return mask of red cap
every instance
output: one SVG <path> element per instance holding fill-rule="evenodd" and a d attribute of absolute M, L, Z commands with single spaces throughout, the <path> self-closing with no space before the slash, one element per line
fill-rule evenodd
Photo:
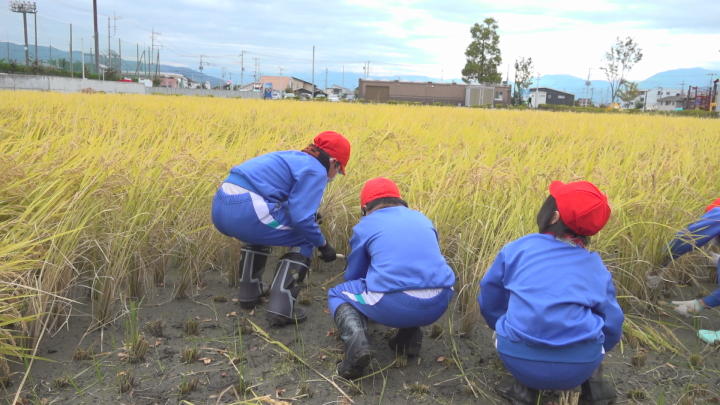
<path fill-rule="evenodd" d="M 584 236 L 592 236 L 599 232 L 606 224 L 610 216 L 611 211 L 607 201 L 607 196 L 600 191 L 596 186 L 589 182 L 585 181 L 579 181 L 566 184 L 559 181 L 553 181 L 549 188 L 550 194 L 555 198 L 560 216 L 562 220 L 568 227 L 579 235 Z"/>
<path fill-rule="evenodd" d="M 712 209 L 718 207 L 720 207 L 720 198 L 719 198 L 715 200 L 712 203 L 706 207 L 706 213 L 710 211 Z"/>
<path fill-rule="evenodd" d="M 367 181 L 364 186 L 361 192 L 360 199 L 361 207 L 376 199 L 386 197 L 402 198 L 399 190 L 396 184 L 391 180 L 382 177 L 378 177 Z"/>
<path fill-rule="evenodd" d="M 326 131 L 317 135 L 314 140 L 314 145 L 321 149 L 327 153 L 341 164 L 341 172 L 344 176 L 346 172 L 345 167 L 349 160 L 351 151 L 351 146 L 348 140 L 341 134 L 331 131 Z"/>

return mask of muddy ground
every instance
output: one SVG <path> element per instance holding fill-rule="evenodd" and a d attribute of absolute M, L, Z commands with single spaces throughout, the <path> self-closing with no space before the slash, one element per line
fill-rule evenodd
<path fill-rule="evenodd" d="M 145 358 L 133 364 L 124 345 L 128 342 L 128 313 L 107 329 L 88 332 L 91 322 L 89 301 L 85 299 L 75 306 L 67 324 L 42 340 L 38 355 L 48 360 L 33 362 L 21 392 L 21 403 L 54 404 L 275 404 L 284 402 L 297 404 L 504 404 L 491 387 L 506 373 L 493 347 L 490 331 L 477 313 L 473 315 L 474 329 L 468 334 L 461 333 L 462 316 L 455 306 L 435 325 L 424 328 L 425 337 L 420 358 L 398 359 L 388 347 L 389 328 L 370 322 L 370 329 L 375 353 L 369 376 L 353 384 L 333 375 L 342 354 L 342 343 L 335 337 L 334 324 L 327 311 L 327 289 L 342 281 L 342 263 L 315 264 L 301 296 L 309 312 L 309 321 L 296 327 L 270 327 L 265 319 L 265 302 L 251 310 L 244 310 L 232 299 L 235 294 L 225 275 L 217 271 L 208 271 L 192 299 L 171 299 L 174 283 L 171 277 L 143 301 L 136 313 L 149 347 Z M 619 391 L 618 402 L 663 403 L 716 403 L 720 397 L 720 352 L 695 338 L 696 328 L 720 329 L 720 315 L 715 311 L 707 311 L 693 321 L 630 310 L 627 315 L 637 324 L 655 325 L 656 329 L 671 331 L 677 336 L 676 351 L 653 352 L 635 339 L 627 338 L 606 356 L 605 373 Z M 1 403 L 9 405 L 28 369 L 28 364 L 14 364 L 10 387 L 3 391 Z M 669 298 L 692 298 L 701 293 L 694 287 L 671 287 Z M 186 333 L 188 318 L 199 322 L 197 334 Z M 544 393 L 542 403 L 557 402 L 557 393 Z M 269 264 L 263 279 L 270 282 L 276 257 Z M 162 332 L 152 330 L 152 321 L 163 320 Z M 645 354 L 644 364 L 631 364 L 638 353 Z M 240 374 L 244 377 L 245 391 L 239 389 Z M 196 349 L 197 355 L 193 357 L 188 349 Z"/>

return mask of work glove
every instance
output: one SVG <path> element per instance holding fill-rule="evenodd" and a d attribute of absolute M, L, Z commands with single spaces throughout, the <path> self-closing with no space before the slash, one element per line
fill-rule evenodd
<path fill-rule="evenodd" d="M 700 313 L 704 309 L 698 300 L 692 300 L 688 301 L 672 301 L 671 304 L 676 307 L 673 310 L 677 313 L 686 317 L 691 317 L 696 315 Z"/>
<path fill-rule="evenodd" d="M 337 258 L 337 254 L 335 249 L 326 241 L 325 245 L 317 248 L 320 254 L 320 259 L 324 261 L 325 262 L 331 262 L 336 260 Z"/>
<path fill-rule="evenodd" d="M 649 272 L 647 273 L 646 274 L 646 285 L 649 289 L 654 290 L 658 289 L 661 285 L 662 283 L 662 279 L 660 275 Z"/>
<path fill-rule="evenodd" d="M 317 211 L 315 215 L 315 222 L 319 225 L 323 223 L 323 217 L 319 210 Z"/>
<path fill-rule="evenodd" d="M 718 265 L 720 260 L 720 254 L 718 254 L 714 252 L 709 252 L 709 255 L 713 264 Z"/>

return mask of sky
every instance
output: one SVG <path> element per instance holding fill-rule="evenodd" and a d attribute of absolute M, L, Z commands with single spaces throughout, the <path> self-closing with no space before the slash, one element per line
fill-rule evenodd
<path fill-rule="evenodd" d="M 502 59 L 500 70 L 504 80 L 513 78 L 512 65 L 517 57 L 532 57 L 536 75 L 567 74 L 583 78 L 604 79 L 602 57 L 617 38 L 633 37 L 643 51 L 643 59 L 631 70 L 628 79 L 639 81 L 665 70 L 696 67 L 720 71 L 720 0 L 530 0 L 427 0 L 242 0 L 98 0 L 100 49 L 107 49 L 108 21 L 110 17 L 111 48 L 115 49 L 118 40 L 122 41 L 123 58 L 154 45 L 160 50 L 161 63 L 198 69 L 202 55 L 204 73 L 239 81 L 242 60 L 245 84 L 257 69 L 264 75 L 305 75 L 311 73 L 314 48 L 316 78 L 328 71 L 363 74 L 369 60 L 369 77 L 427 76 L 439 80 L 459 79 L 465 63 L 465 51 L 470 41 L 470 26 L 492 16 L 498 21 Z M 69 23 L 73 24 L 73 49 L 92 47 L 92 0 L 36 0 L 38 11 L 38 43 L 62 48 L 69 43 Z M 23 43 L 21 14 L 11 13 L 4 0 L 0 13 L 0 41 Z M 31 20 L 29 26 L 32 44 L 33 26 Z M 151 41 L 152 31 L 159 33 Z"/>

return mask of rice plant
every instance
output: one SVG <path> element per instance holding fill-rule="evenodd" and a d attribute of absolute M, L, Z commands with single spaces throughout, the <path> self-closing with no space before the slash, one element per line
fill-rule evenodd
<path fill-rule="evenodd" d="M 132 374 L 132 370 L 128 368 L 128 370 L 117 373 L 117 382 L 116 380 L 118 392 L 122 394 L 123 393 L 130 391 L 133 387 L 135 383 L 134 378 Z"/>
<path fill-rule="evenodd" d="M 138 363 L 144 360 L 150 345 L 146 340 L 143 333 L 140 332 L 140 328 L 138 318 L 140 303 L 136 304 L 135 301 L 131 301 L 129 311 L 128 318 L 125 323 L 126 325 L 126 340 L 125 344 L 126 348 L 128 361 L 131 363 Z"/>
<path fill-rule="evenodd" d="M 183 374 L 182 380 L 179 386 L 179 393 L 181 396 L 186 395 L 195 389 L 195 388 L 199 382 L 199 378 L 195 377 L 190 377 L 186 374 Z"/>
<path fill-rule="evenodd" d="M 184 331 L 186 335 L 197 335 L 199 331 L 199 324 L 198 320 L 191 318 L 190 318 L 185 322 L 184 327 Z"/>
<path fill-rule="evenodd" d="M 173 294 L 178 298 L 196 295 L 205 269 L 212 267 L 232 276 L 237 270 L 238 243 L 216 232 L 209 220 L 209 201 L 230 167 L 267 151 L 301 149 L 319 132 L 330 129 L 346 134 L 354 146 L 346 177 L 329 184 L 322 204 L 323 226 L 340 251 L 347 251 L 352 228 L 360 218 L 357 199 L 364 180 L 381 175 L 395 180 L 410 207 L 426 214 L 436 224 L 443 253 L 457 274 L 457 308 L 463 316 L 460 333 L 468 335 L 476 323 L 478 282 L 503 244 L 536 230 L 535 217 L 552 180 L 591 180 L 609 196 L 613 214 L 606 228 L 594 238 L 590 248 L 600 253 L 612 271 L 624 309 L 632 302 L 658 299 L 644 284 L 644 273 L 659 270 L 663 248 L 672 235 L 701 214 L 705 205 L 717 196 L 716 179 L 720 164 L 711 145 L 720 140 L 716 121 L 677 117 L 602 115 L 380 105 L 272 104 L 253 100 L 16 92 L 0 101 L 0 249 L 0 357 L 21 355 L 40 335 L 49 318 L 65 318 L 74 286 L 89 289 L 96 328 L 118 320 L 123 296 L 138 299 L 164 284 L 170 273 L 178 280 Z M 692 266 L 707 259 L 699 255 L 685 263 L 675 263 L 663 277 L 680 280 L 697 275 Z M 653 350 L 667 346 L 652 338 Z"/>

